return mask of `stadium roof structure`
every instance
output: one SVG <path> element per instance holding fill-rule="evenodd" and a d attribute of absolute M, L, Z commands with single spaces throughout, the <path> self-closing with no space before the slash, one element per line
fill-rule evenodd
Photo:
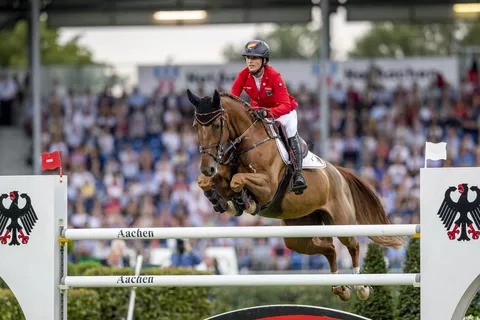
<path fill-rule="evenodd" d="M 219 24 L 262 23 L 304 23 L 312 20 L 312 7 L 319 4 L 321 0 L 41 0 L 41 11 L 48 14 L 48 24 L 53 27 L 138 26 L 153 25 Z M 348 21 L 404 21 L 408 22 L 429 21 L 445 21 L 454 18 L 453 4 L 469 2 L 461 0 L 329 0 L 329 12 L 334 12 L 340 7 L 346 8 Z M 0 28 L 13 26 L 17 20 L 28 17 L 29 0 L 0 0 Z M 171 19 L 163 20 L 158 16 L 153 16 L 156 11 L 186 11 L 205 10 L 207 14 L 198 12 L 196 19 L 186 20 Z"/>

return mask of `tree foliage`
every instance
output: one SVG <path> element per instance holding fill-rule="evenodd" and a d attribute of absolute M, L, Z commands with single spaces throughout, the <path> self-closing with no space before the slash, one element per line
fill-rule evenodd
<path fill-rule="evenodd" d="M 77 36 L 73 37 L 63 44 L 59 40 L 59 31 L 56 29 L 49 29 L 45 22 L 40 22 L 40 41 L 41 61 L 42 65 L 83 65 L 94 64 L 93 56 L 90 50 L 79 43 L 81 37 Z M 0 66 L 24 68 L 28 66 L 28 24 L 24 21 L 20 21 L 15 25 L 14 30 L 0 31 Z"/>
<path fill-rule="evenodd" d="M 373 24 L 372 28 L 356 41 L 354 48 L 348 55 L 354 58 L 389 57 L 399 58 L 417 56 L 449 56 L 456 55 L 461 47 L 468 46 L 480 46 L 480 22 L 475 23 L 459 21 L 454 23 L 406 24 L 396 24 L 387 22 Z M 272 31 L 256 34 L 251 38 L 265 40 L 269 44 L 272 56 L 278 59 L 291 59 L 295 58 L 302 59 L 318 58 L 320 45 L 319 29 L 309 25 L 277 25 Z M 230 61 L 242 61 L 241 53 L 245 43 L 230 43 L 223 50 L 224 57 Z"/>
<path fill-rule="evenodd" d="M 270 48 L 270 56 L 279 59 L 302 59 L 315 58 L 319 56 L 320 40 L 319 33 L 319 29 L 309 25 L 277 25 L 275 29 L 269 32 L 264 32 L 258 33 L 251 38 L 254 39 L 260 39 L 266 41 Z M 230 61 L 238 61 L 242 60 L 242 54 L 245 43 L 230 43 L 224 48 L 223 53 L 224 57 Z"/>
<path fill-rule="evenodd" d="M 403 286 L 400 290 L 399 301 L 397 306 L 398 314 L 398 319 L 407 320 L 420 320 L 420 288 L 416 288 L 412 286 Z M 403 273 L 420 273 L 420 239 L 416 238 L 412 238 L 407 249 L 406 253 Z"/>
<path fill-rule="evenodd" d="M 348 54 L 352 57 L 394 57 L 399 58 L 415 56 L 451 56 L 456 54 L 459 47 L 464 46 L 480 45 L 480 39 L 477 34 L 480 30 L 480 24 L 476 23 L 471 23 L 457 22 L 454 23 L 410 24 L 376 23 L 368 32 L 358 39 L 353 50 Z"/>
<path fill-rule="evenodd" d="M 480 293 L 478 292 L 477 292 L 474 297 L 466 313 L 466 316 L 469 316 L 480 317 Z"/>

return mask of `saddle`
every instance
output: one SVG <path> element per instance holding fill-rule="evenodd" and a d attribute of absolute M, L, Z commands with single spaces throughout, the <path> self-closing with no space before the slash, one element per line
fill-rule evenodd
<path fill-rule="evenodd" d="M 280 122 L 276 121 L 275 120 L 274 126 L 272 126 L 275 131 L 275 133 L 279 136 L 287 151 L 290 157 L 293 157 L 293 153 L 289 144 L 285 128 L 284 127 Z M 302 137 L 299 136 L 301 147 L 302 155 L 302 159 L 303 159 L 308 155 L 309 147 Z"/>

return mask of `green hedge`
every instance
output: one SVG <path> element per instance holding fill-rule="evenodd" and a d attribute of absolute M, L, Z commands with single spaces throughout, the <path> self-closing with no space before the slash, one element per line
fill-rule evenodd
<path fill-rule="evenodd" d="M 166 320 L 174 319 L 197 320 L 203 319 L 215 314 L 214 304 L 211 300 L 211 288 L 177 287 L 173 288 L 163 287 L 138 287 L 136 292 L 135 315 L 134 319 L 151 319 Z M 68 318 L 75 320 L 85 319 L 92 320 L 117 320 L 127 315 L 131 288 L 97 288 L 81 289 L 69 289 L 68 304 Z M 91 276 L 134 275 L 134 270 L 127 268 L 110 268 L 101 266 L 94 262 L 84 262 L 77 264 L 68 264 L 69 275 L 74 276 L 84 275 Z M 10 289 L 0 290 L 0 320 L 24 320 L 23 313 Z M 209 274 L 187 269 L 152 269 L 143 269 L 141 275 L 186 275 Z"/>
<path fill-rule="evenodd" d="M 202 319 L 211 315 L 213 311 L 214 303 L 208 300 L 211 289 L 207 287 L 176 287 L 172 288 L 168 287 L 140 287 L 136 289 L 135 319 L 156 319 L 160 320 L 175 319 L 195 320 Z M 102 319 L 116 319 L 127 314 L 128 304 L 131 288 L 95 288 L 99 295 L 102 312 Z M 141 275 L 187 275 L 208 274 L 202 272 L 186 269 L 165 269 L 153 268 L 142 270 Z M 115 269 L 103 267 L 87 269 L 84 275 L 88 276 L 134 275 L 134 270 L 124 268 L 122 269 Z"/>
<path fill-rule="evenodd" d="M 202 320 L 211 316 L 233 310 L 261 305 L 276 304 L 294 304 L 322 306 L 345 311 L 352 311 L 352 304 L 356 299 L 356 295 L 352 295 L 352 300 L 347 303 L 341 301 L 331 293 L 331 287 L 292 286 L 288 287 L 223 287 L 209 288 L 177 287 L 173 288 L 163 287 L 139 287 L 136 292 L 135 319 L 147 319 L 169 320 L 173 319 Z M 127 314 L 131 288 L 90 288 L 88 289 L 69 289 L 68 319 L 117 320 Z M 95 262 L 87 261 L 68 265 L 68 273 L 72 276 L 82 276 L 134 275 L 134 270 L 127 268 L 118 269 L 104 267 Z M 0 320 L 24 320 L 16 314 L 21 311 L 15 299 L 9 290 L 4 290 L 8 294 L 1 294 L 8 304 L 0 303 Z M 142 275 L 175 275 L 206 274 L 201 272 L 185 269 L 156 269 L 142 269 Z"/>
<path fill-rule="evenodd" d="M 331 293 L 331 289 L 326 287 L 312 287 L 293 286 L 289 287 L 221 287 L 210 290 L 206 288 L 168 288 L 152 287 L 138 288 L 135 307 L 135 319 L 149 319 L 170 320 L 175 319 L 202 320 L 211 316 L 233 310 L 261 305 L 276 304 L 295 304 L 325 306 L 330 308 L 347 311 L 351 311 L 351 303 L 344 303 Z M 68 304 L 68 319 L 73 320 L 117 320 L 121 317 L 125 317 L 127 313 L 130 288 L 99 288 L 85 289 L 69 289 Z M 24 320 L 23 314 L 15 298 L 9 290 L 0 290 L 0 320 Z M 112 275 L 117 273 L 92 268 L 89 275 Z M 170 270 L 169 274 L 197 274 L 184 270 Z M 148 274 L 158 274 L 153 270 L 148 270 Z"/>
<path fill-rule="evenodd" d="M 352 302 L 356 300 L 356 295 L 352 295 L 352 300 L 349 302 L 343 302 L 331 292 L 331 287 L 325 286 L 283 286 L 279 287 L 273 286 L 269 287 L 221 287 L 213 289 L 213 299 L 216 303 L 215 308 L 215 313 L 213 315 L 244 308 L 263 305 L 284 304 L 309 305 L 320 306 L 350 312 L 352 311 Z"/>
<path fill-rule="evenodd" d="M 15 297 L 11 291 L 7 289 L 0 289 L 0 320 L 25 320 L 22 310 L 17 301 Z"/>
<path fill-rule="evenodd" d="M 8 287 L 6 283 L 5 283 L 1 277 L 0 278 L 0 289 L 8 289 Z"/>
<path fill-rule="evenodd" d="M 90 269 L 101 268 L 104 266 L 99 262 L 95 261 L 86 261 L 79 263 L 75 264 L 71 263 L 68 264 L 68 275 L 71 276 L 78 276 L 85 275 L 85 272 Z"/>
<path fill-rule="evenodd" d="M 68 307 L 67 312 L 69 320 L 102 320 L 101 313 L 101 307 L 100 298 L 98 294 L 95 290 L 89 289 L 78 288 L 78 289 L 69 290 L 68 295 Z"/>
<path fill-rule="evenodd" d="M 80 289 L 76 289 L 68 291 L 68 320 L 102 320 L 99 297 L 98 293 L 94 290 Z M 15 297 L 11 291 L 7 289 L 0 289 L 0 320 L 25 320 L 23 312 Z"/>

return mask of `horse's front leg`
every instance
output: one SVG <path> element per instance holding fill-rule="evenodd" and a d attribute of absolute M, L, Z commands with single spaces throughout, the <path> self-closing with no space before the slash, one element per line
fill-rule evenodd
<path fill-rule="evenodd" d="M 200 174 L 197 179 L 198 186 L 205 192 L 211 190 L 214 184 L 213 179 L 213 177 L 208 177 L 203 174 Z"/>
<path fill-rule="evenodd" d="M 265 173 L 236 173 L 232 178 L 230 183 L 230 187 L 233 191 L 237 193 L 246 188 L 250 190 L 258 199 L 266 198 L 270 195 L 272 191 L 272 187 L 270 183 L 270 177 Z"/>
<path fill-rule="evenodd" d="M 198 184 L 200 188 L 204 191 L 204 194 L 207 198 L 212 204 L 216 212 L 222 213 L 226 212 L 229 214 L 233 215 L 237 214 L 236 210 L 232 202 L 226 202 L 229 197 L 229 193 L 233 195 L 233 191 L 231 191 L 228 181 L 222 176 L 218 175 L 214 177 L 208 177 L 202 174 L 198 178 Z"/>
<path fill-rule="evenodd" d="M 246 213 L 253 214 L 257 214 L 260 208 L 260 203 L 266 202 L 272 191 L 272 187 L 270 183 L 270 179 L 268 175 L 264 173 L 237 173 L 231 178 L 230 187 L 235 193 L 234 199 L 235 198 L 237 206 L 244 210 Z M 247 189 L 254 195 L 256 199 L 251 199 L 251 197 L 247 195 L 245 189 Z"/>
<path fill-rule="evenodd" d="M 244 211 L 238 212 L 233 203 L 234 191 L 231 190 L 230 183 L 232 176 L 231 166 L 219 164 L 217 168 L 217 174 L 211 178 L 201 174 L 198 179 L 198 183 L 207 197 L 214 206 L 215 211 L 221 213 L 226 212 L 231 215 L 239 215 Z"/>

